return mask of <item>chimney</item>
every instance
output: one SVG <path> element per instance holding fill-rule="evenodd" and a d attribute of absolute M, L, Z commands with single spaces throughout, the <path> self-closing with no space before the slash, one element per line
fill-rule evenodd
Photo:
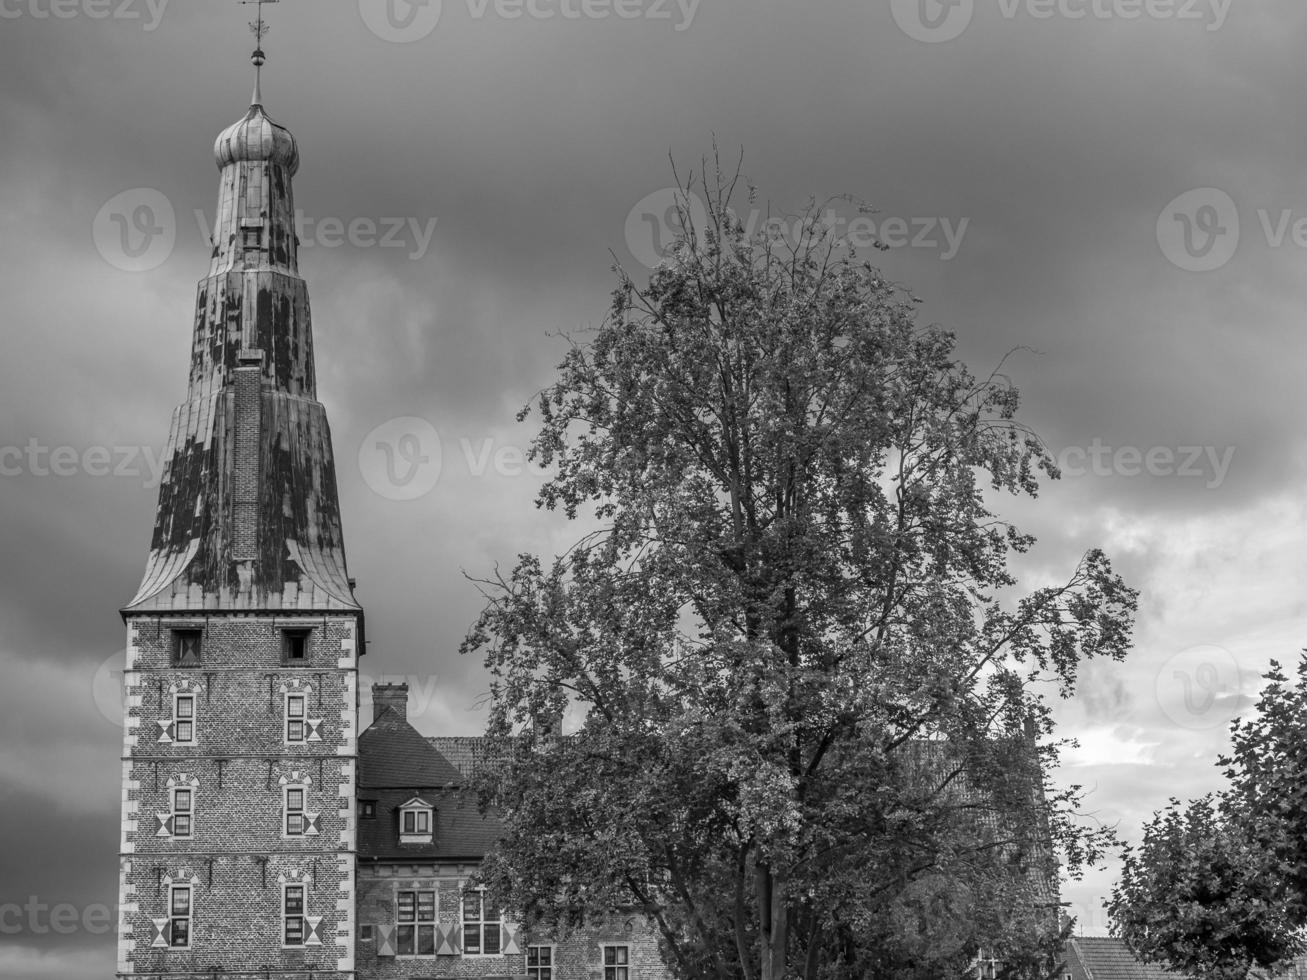
<path fill-rule="evenodd" d="M 372 689 L 373 699 L 373 720 L 379 719 L 384 710 L 388 709 L 402 720 L 407 720 L 408 683 L 404 682 L 398 683 L 373 683 Z"/>

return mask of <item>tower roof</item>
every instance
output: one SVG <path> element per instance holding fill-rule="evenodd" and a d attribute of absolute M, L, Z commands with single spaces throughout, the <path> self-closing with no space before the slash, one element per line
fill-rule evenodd
<path fill-rule="evenodd" d="M 215 146 L 215 160 L 220 169 L 235 163 L 250 163 L 269 162 L 284 168 L 292 178 L 297 172 L 299 165 L 299 152 L 297 142 L 289 130 L 272 120 L 259 102 L 254 102 L 244 117 L 225 129 L 218 137 Z"/>
<path fill-rule="evenodd" d="M 358 611 L 346 565 L 330 430 L 317 393 L 308 291 L 299 271 L 292 179 L 300 163 L 295 137 L 266 114 L 256 87 L 255 104 L 219 137 L 214 150 L 221 174 L 209 274 L 198 286 L 187 399 L 174 413 L 164 461 L 155 528 L 145 575 L 125 613 L 165 611 Z M 255 52 L 255 67 L 262 65 L 262 50 Z"/>

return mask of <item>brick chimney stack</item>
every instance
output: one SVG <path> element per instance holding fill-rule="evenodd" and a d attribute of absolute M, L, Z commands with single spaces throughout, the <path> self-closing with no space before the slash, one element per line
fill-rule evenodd
<path fill-rule="evenodd" d="M 388 709 L 394 713 L 402 720 L 407 720 L 407 708 L 409 688 L 406 682 L 399 683 L 374 683 L 372 687 L 373 699 L 373 714 L 374 720 L 380 717 L 383 711 Z"/>

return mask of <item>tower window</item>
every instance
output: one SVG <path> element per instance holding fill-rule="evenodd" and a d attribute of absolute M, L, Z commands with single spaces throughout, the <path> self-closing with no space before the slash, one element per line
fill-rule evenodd
<path fill-rule="evenodd" d="M 191 694 L 180 694 L 175 697 L 174 720 L 175 725 L 174 730 L 173 741 L 178 744 L 195 744 L 195 696 Z"/>
<path fill-rule="evenodd" d="M 308 660 L 310 629 L 288 629 L 283 631 L 283 660 L 289 664 L 301 663 Z"/>
<path fill-rule="evenodd" d="M 287 836 L 303 836 L 306 831 L 305 798 L 305 789 L 301 786 L 290 786 L 285 790 L 285 831 Z"/>
<path fill-rule="evenodd" d="M 302 694 L 288 694 L 286 701 L 286 743 L 302 743 L 306 741 L 306 696 Z"/>
<path fill-rule="evenodd" d="M 191 945 L 192 895 L 190 886 L 174 886 L 171 888 L 168 945 L 176 949 L 189 949 Z"/>
<path fill-rule="evenodd" d="M 173 631 L 173 666 L 186 667 L 199 666 L 201 662 L 201 652 L 203 631 L 199 629 L 178 629 Z"/>
<path fill-rule="evenodd" d="M 191 838 L 193 834 L 193 811 L 194 799 L 192 790 L 188 788 L 175 788 L 173 792 L 173 803 L 172 810 L 174 838 Z"/>
<path fill-rule="evenodd" d="M 283 901 L 283 946 L 301 946 L 305 945 L 305 890 L 303 885 L 288 885 L 284 886 Z"/>

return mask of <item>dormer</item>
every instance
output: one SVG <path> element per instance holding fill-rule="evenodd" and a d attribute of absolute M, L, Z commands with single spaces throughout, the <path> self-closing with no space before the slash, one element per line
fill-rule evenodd
<path fill-rule="evenodd" d="M 434 814 L 434 806 L 419 797 L 414 797 L 399 808 L 399 831 L 401 844 L 431 844 L 433 840 Z"/>

